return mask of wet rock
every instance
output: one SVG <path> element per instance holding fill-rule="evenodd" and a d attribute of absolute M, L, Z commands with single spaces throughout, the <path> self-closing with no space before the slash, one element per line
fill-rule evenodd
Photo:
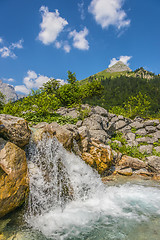
<path fill-rule="evenodd" d="M 123 169 L 117 170 L 117 173 L 125 176 L 130 176 L 134 173 L 133 172 L 131 168 L 127 168 Z"/>
<path fill-rule="evenodd" d="M 5 126 L 3 127 L 5 128 L 0 128 L 0 136 L 12 142 L 20 147 L 22 147 L 28 144 L 30 138 L 31 132 L 28 126 L 28 125 L 27 121 L 22 118 L 16 117 L 10 115 L 0 114 L 0 124 Z"/>
<path fill-rule="evenodd" d="M 10 142 L 8 142 L 0 152 L 0 217 L 1 217 L 12 211 L 23 203 L 28 192 L 28 187 L 29 187 L 28 183 L 27 166 L 26 158 L 25 153 L 23 150 L 14 144 Z"/>

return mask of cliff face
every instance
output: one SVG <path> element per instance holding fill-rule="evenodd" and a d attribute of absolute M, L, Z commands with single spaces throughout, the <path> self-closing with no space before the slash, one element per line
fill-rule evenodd
<path fill-rule="evenodd" d="M 9 102 L 10 101 L 15 101 L 21 98 L 23 96 L 19 96 L 16 92 L 13 86 L 8 84 L 4 83 L 0 80 L 0 92 L 2 92 L 5 97 L 5 103 Z"/>

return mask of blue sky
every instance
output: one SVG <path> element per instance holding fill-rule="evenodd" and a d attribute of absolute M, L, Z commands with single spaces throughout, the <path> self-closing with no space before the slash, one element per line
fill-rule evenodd
<path fill-rule="evenodd" d="M 0 0 L 0 79 L 4 82 L 14 85 L 16 90 L 28 94 L 31 88 L 36 89 L 51 78 L 61 79 L 62 83 L 67 77 L 67 71 L 69 70 L 76 73 L 77 79 L 80 80 L 105 69 L 120 59 L 134 70 L 139 67 L 143 66 L 144 68 L 157 74 L 160 73 L 160 0 L 154 0 L 75 0 Z"/>

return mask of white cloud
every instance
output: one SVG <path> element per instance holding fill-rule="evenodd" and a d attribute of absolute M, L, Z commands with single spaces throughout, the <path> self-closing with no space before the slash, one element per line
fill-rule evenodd
<path fill-rule="evenodd" d="M 28 94 L 30 93 L 30 89 L 29 89 L 24 85 L 17 85 L 19 86 L 15 86 L 15 91 L 18 92 L 19 92 L 23 93 Z"/>
<path fill-rule="evenodd" d="M 75 30 L 69 33 L 69 36 L 70 38 L 73 37 L 73 45 L 76 49 L 77 48 L 81 50 L 88 50 L 89 48 L 89 44 L 87 40 L 85 38 L 88 34 L 88 30 L 85 26 L 84 30 L 83 30 L 79 32 L 78 32 Z"/>
<path fill-rule="evenodd" d="M 122 10 L 122 6 L 124 2 L 124 0 L 92 0 L 88 8 L 88 11 L 93 14 L 94 17 L 97 23 L 100 24 L 103 29 L 106 28 L 107 28 L 111 25 L 115 26 L 119 29 L 123 28 L 121 27 L 126 27 L 130 25 L 130 21 L 131 20 L 127 19 L 127 15 L 123 9 Z"/>
<path fill-rule="evenodd" d="M 85 18 L 84 5 L 84 1 L 82 0 L 81 3 L 78 3 L 78 9 L 80 13 L 81 19 L 84 20 Z"/>
<path fill-rule="evenodd" d="M 61 85 L 68 84 L 64 81 L 66 80 L 60 79 L 56 79 L 59 83 Z"/>
<path fill-rule="evenodd" d="M 0 43 L 4 42 L 3 41 L 3 40 L 0 36 Z"/>
<path fill-rule="evenodd" d="M 58 50 L 59 49 L 62 47 L 62 42 L 57 41 L 55 42 L 55 46 Z"/>
<path fill-rule="evenodd" d="M 19 41 L 15 43 L 12 43 L 8 46 L 10 47 L 5 46 L 1 48 L 0 49 L 0 54 L 2 58 L 5 58 L 10 57 L 14 59 L 17 57 L 13 51 L 14 49 L 19 48 L 17 49 L 22 49 L 23 47 L 22 42 L 23 44 L 23 40 L 22 39 L 20 40 Z"/>
<path fill-rule="evenodd" d="M 110 67 L 117 63 L 119 61 L 123 62 L 124 64 L 128 66 L 129 64 L 129 60 L 133 57 L 131 56 L 120 56 L 118 59 L 114 58 L 112 58 L 108 67 Z"/>
<path fill-rule="evenodd" d="M 3 78 L 3 81 L 12 82 L 14 82 L 14 79 L 12 78 Z"/>
<path fill-rule="evenodd" d="M 13 43 L 11 44 L 10 48 L 15 49 L 15 48 L 22 49 L 23 47 L 22 43 L 25 41 L 22 39 L 18 41 L 19 42 Z"/>
<path fill-rule="evenodd" d="M 58 10 L 55 10 L 55 12 L 49 12 L 48 7 L 42 6 L 40 9 L 40 10 L 42 17 L 42 23 L 40 24 L 41 30 L 38 36 L 38 38 L 43 44 L 48 45 L 56 41 L 57 37 L 59 36 L 60 32 L 62 32 L 64 28 L 68 23 L 64 18 L 60 17 Z"/>
<path fill-rule="evenodd" d="M 65 43 L 63 47 L 64 51 L 67 53 L 69 53 L 71 49 L 70 45 L 67 43 Z"/>

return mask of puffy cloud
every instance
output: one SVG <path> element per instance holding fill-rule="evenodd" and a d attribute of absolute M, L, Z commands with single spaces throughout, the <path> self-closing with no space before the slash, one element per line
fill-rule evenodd
<path fill-rule="evenodd" d="M 4 42 L 3 41 L 3 40 L 0 36 L 0 43 Z"/>
<path fill-rule="evenodd" d="M 67 53 L 69 53 L 71 49 L 70 45 L 67 43 L 65 43 L 63 47 L 64 51 Z"/>
<path fill-rule="evenodd" d="M 24 94 L 29 94 L 30 92 L 30 90 L 24 85 L 17 85 L 19 86 L 15 86 L 15 91 L 17 92 L 26 93 Z"/>
<path fill-rule="evenodd" d="M 25 94 L 29 94 L 32 88 L 33 89 L 37 89 L 41 87 L 42 87 L 43 84 L 50 80 L 50 78 L 46 76 L 38 74 L 38 76 L 35 71 L 28 70 L 30 71 L 27 72 L 27 76 L 24 77 L 23 82 L 24 84 L 23 85 L 19 85 L 15 86 L 15 90 L 18 92 L 25 93 Z M 61 79 L 56 79 L 59 81 L 60 85 L 64 85 L 65 83 L 65 81 Z"/>
<path fill-rule="evenodd" d="M 84 5 L 84 1 L 82 0 L 81 3 L 78 3 L 78 9 L 80 13 L 81 19 L 84 20 L 85 18 Z"/>
<path fill-rule="evenodd" d="M 72 38 L 73 36 L 73 46 L 78 49 L 83 50 L 88 50 L 89 48 L 89 44 L 87 40 L 85 38 L 88 34 L 88 30 L 85 26 L 84 30 L 83 30 L 79 32 L 78 32 L 75 30 L 69 33 L 69 37 Z"/>
<path fill-rule="evenodd" d="M 64 18 L 60 17 L 58 10 L 55 10 L 55 12 L 49 12 L 48 7 L 42 6 L 40 9 L 40 10 L 42 17 L 42 23 L 40 24 L 41 30 L 38 36 L 38 38 L 43 44 L 48 45 L 56 41 L 56 40 L 60 33 L 68 23 Z"/>
<path fill-rule="evenodd" d="M 88 8 L 88 11 L 93 14 L 94 17 L 97 23 L 101 25 L 102 28 L 107 28 L 111 25 L 115 26 L 119 29 L 123 28 L 121 27 L 126 27 L 130 25 L 130 21 L 131 20 L 127 19 L 127 15 L 123 9 L 122 10 L 122 6 L 124 2 L 124 0 L 92 0 Z"/>
<path fill-rule="evenodd" d="M 13 51 L 14 49 L 19 48 L 17 49 L 22 49 L 23 47 L 22 42 L 23 44 L 23 40 L 22 39 L 20 40 L 19 41 L 15 43 L 12 43 L 8 46 L 10 47 L 5 46 L 1 48 L 0 49 L 0 54 L 2 58 L 5 58 L 10 57 L 14 59 L 17 57 Z"/>
<path fill-rule="evenodd" d="M 14 79 L 12 78 L 3 78 L 3 81 L 12 82 L 14 82 Z"/>
<path fill-rule="evenodd" d="M 108 67 L 110 67 L 117 63 L 119 61 L 123 62 L 124 64 L 128 66 L 129 64 L 129 60 L 133 57 L 131 56 L 120 56 L 118 59 L 114 58 L 112 58 Z"/>

